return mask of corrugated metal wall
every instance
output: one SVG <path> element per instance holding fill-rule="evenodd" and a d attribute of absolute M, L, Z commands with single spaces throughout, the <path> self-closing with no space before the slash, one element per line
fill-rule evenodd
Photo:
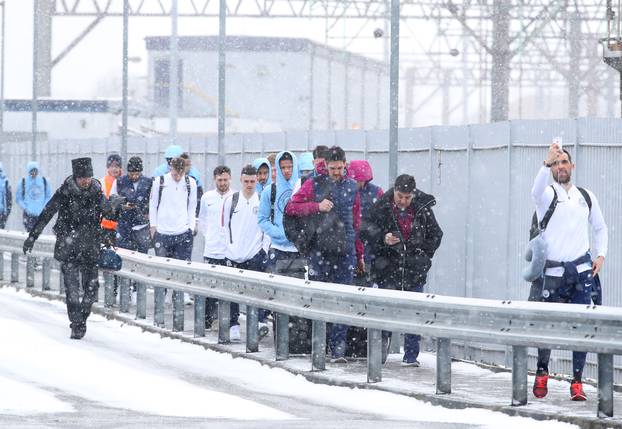
<path fill-rule="evenodd" d="M 622 289 L 618 286 L 622 275 L 622 238 L 618 232 L 622 230 L 622 120 L 585 118 L 574 120 L 519 121 L 456 127 L 432 127 L 400 130 L 399 173 L 415 174 L 419 189 L 437 196 L 435 212 L 445 234 L 430 274 L 428 290 L 441 294 L 496 299 L 527 299 L 529 285 L 521 279 L 530 220 L 534 207 L 529 196 L 532 182 L 545 157 L 548 146 L 554 137 L 562 135 L 565 148 L 570 150 L 577 165 L 573 182 L 593 191 L 599 200 L 609 231 L 609 252 L 602 277 L 607 305 L 622 306 Z M 300 153 L 319 144 L 343 146 L 350 159 L 368 159 L 374 168 L 375 182 L 387 189 L 388 183 L 388 132 L 348 130 L 237 135 L 226 136 L 227 162 L 236 177 L 242 166 L 257 157 L 286 148 Z M 92 156 L 97 176 L 104 175 L 106 154 L 120 150 L 118 137 L 102 140 L 41 142 L 39 157 L 44 173 L 55 187 L 71 172 L 70 159 L 79 156 Z M 193 163 L 201 172 L 207 188 L 212 186 L 211 173 L 217 162 L 217 143 L 215 135 L 205 138 L 183 138 L 178 143 L 192 154 Z M 148 174 L 161 162 L 169 139 L 164 138 L 129 138 L 129 154 L 143 157 Z M 10 142 L 3 145 L 2 162 L 14 188 L 30 156 L 30 143 Z M 21 229 L 21 212 L 16 208 L 9 221 L 8 228 Z M 495 361 L 498 351 L 491 351 L 489 357 Z"/>

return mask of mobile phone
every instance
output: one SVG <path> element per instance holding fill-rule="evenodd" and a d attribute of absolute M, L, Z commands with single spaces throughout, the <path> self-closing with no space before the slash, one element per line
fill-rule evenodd
<path fill-rule="evenodd" d="M 562 137 L 560 136 L 558 136 L 553 139 L 553 144 L 557 144 L 559 146 L 560 150 L 563 148 L 562 143 Z"/>

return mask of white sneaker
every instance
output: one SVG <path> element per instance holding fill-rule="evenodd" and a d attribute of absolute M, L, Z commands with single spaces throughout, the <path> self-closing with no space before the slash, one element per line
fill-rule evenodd
<path fill-rule="evenodd" d="M 187 306 L 192 305 L 194 301 L 194 296 L 184 293 L 184 304 Z"/>
<path fill-rule="evenodd" d="M 233 342 L 241 342 L 240 330 L 240 326 L 239 325 L 235 325 L 230 327 L 230 341 Z"/>
<path fill-rule="evenodd" d="M 172 304 L 172 291 L 166 291 L 165 298 L 165 304 Z"/>
<path fill-rule="evenodd" d="M 131 305 L 136 306 L 137 304 L 137 293 L 132 291 L 130 292 L 131 298 Z"/>

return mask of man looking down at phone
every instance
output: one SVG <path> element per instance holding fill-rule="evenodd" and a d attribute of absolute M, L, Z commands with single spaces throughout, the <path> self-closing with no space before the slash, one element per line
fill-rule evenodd
<path fill-rule="evenodd" d="M 117 245 L 122 248 L 137 251 L 141 253 L 147 253 L 150 246 L 149 223 L 149 203 L 152 184 L 152 180 L 143 175 L 143 163 L 141 157 L 133 157 L 129 159 L 127 166 L 127 175 L 120 177 L 117 181 L 117 193 L 121 196 L 126 198 L 126 203 L 122 206 L 122 210 L 117 228 Z"/>
<path fill-rule="evenodd" d="M 393 188 L 387 191 L 372 207 L 368 215 L 364 218 L 360 233 L 365 249 L 371 253 L 371 281 L 380 288 L 416 292 L 422 292 L 427 279 L 427 274 L 431 266 L 433 256 L 440 245 L 443 233 L 435 218 L 432 208 L 437 202 L 434 197 L 417 189 L 414 176 L 405 174 L 397 177 Z M 419 366 L 418 360 L 420 336 L 408 332 L 405 337 L 403 364 L 407 366 Z M 383 331 L 383 364 L 386 360 L 391 332 Z"/>

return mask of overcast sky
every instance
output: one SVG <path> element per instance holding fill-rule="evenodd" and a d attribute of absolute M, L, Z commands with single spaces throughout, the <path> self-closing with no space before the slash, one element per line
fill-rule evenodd
<path fill-rule="evenodd" d="M 120 81 L 121 73 L 122 25 L 121 18 L 106 18 L 66 57 L 54 68 L 52 76 L 52 97 L 92 98 L 98 95 L 110 96 L 110 88 Z M 10 98 L 30 98 L 32 93 L 32 58 L 33 0 L 6 0 L 6 64 L 5 97 Z M 227 34 L 296 37 L 306 37 L 321 41 L 325 40 L 323 22 L 304 19 L 291 20 L 281 19 L 277 23 L 272 19 L 251 20 L 229 19 Z M 170 34 L 170 18 L 130 18 L 130 56 L 142 58 L 141 63 L 130 63 L 130 75 L 145 76 L 147 67 L 144 37 Z M 87 18 L 53 18 L 52 57 L 56 56 L 91 20 Z M 185 18 L 179 20 L 179 35 L 218 35 L 218 24 L 215 18 Z M 381 47 L 382 41 L 373 41 L 377 52 Z"/>

